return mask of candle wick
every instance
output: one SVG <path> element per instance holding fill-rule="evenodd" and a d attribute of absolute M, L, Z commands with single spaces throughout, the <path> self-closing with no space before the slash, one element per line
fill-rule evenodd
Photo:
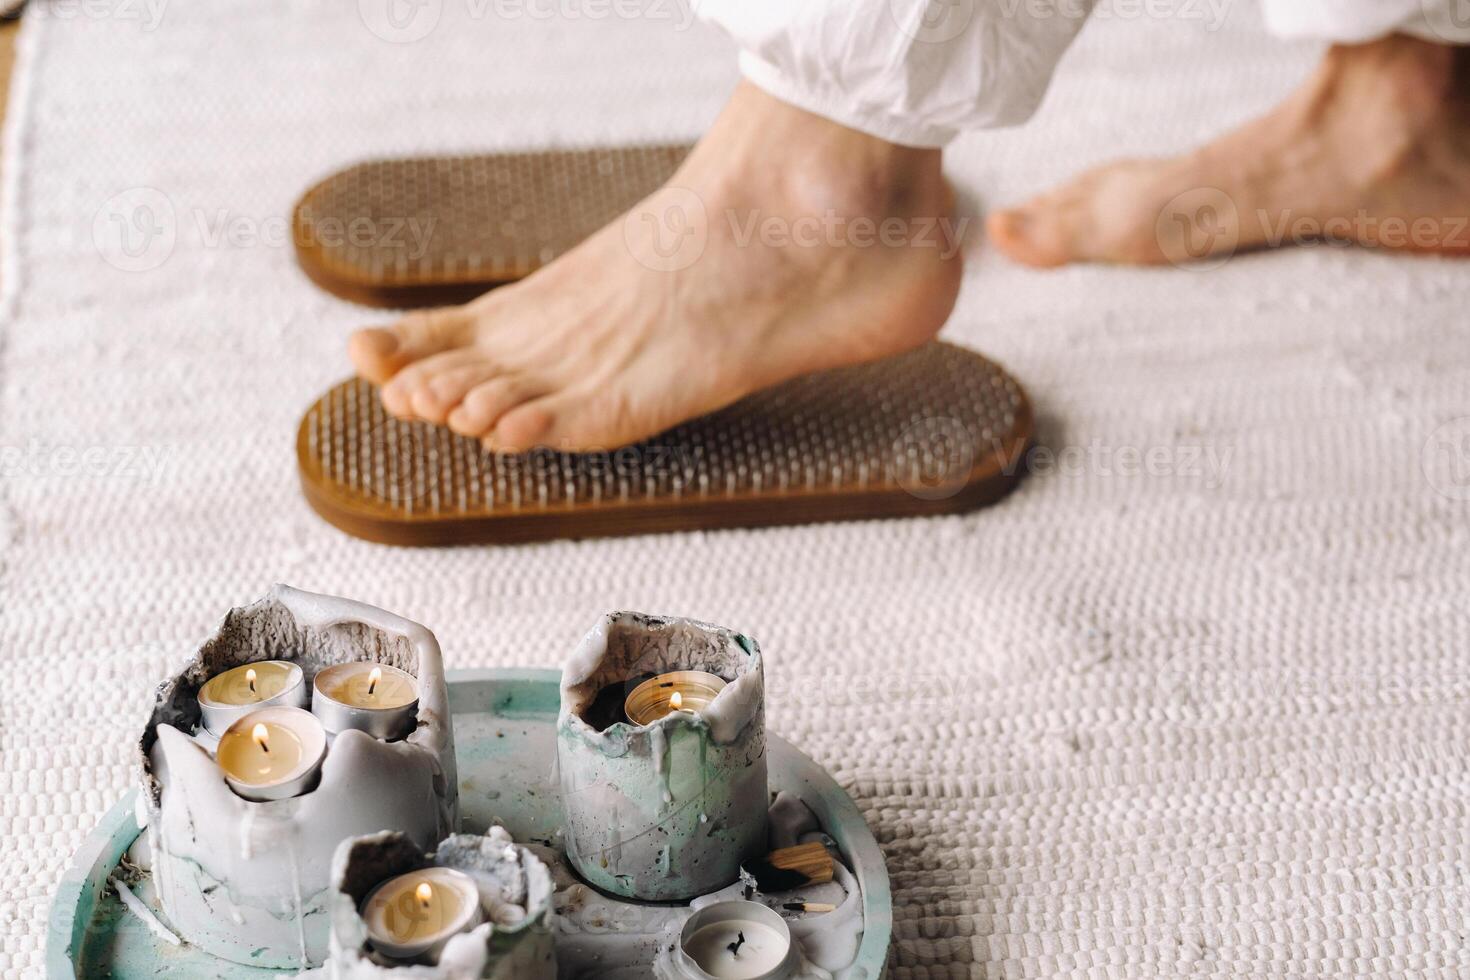
<path fill-rule="evenodd" d="M 376 682 L 375 678 L 370 681 L 368 688 L 368 694 L 373 695 L 375 690 Z"/>
<path fill-rule="evenodd" d="M 746 937 L 744 937 L 743 931 L 737 933 L 737 941 L 727 944 L 726 948 L 730 950 L 733 956 L 738 957 L 739 953 L 739 949 L 746 941 Z"/>
<path fill-rule="evenodd" d="M 269 750 L 267 742 L 265 740 L 261 740 L 258 744 L 264 753 L 269 754 Z"/>

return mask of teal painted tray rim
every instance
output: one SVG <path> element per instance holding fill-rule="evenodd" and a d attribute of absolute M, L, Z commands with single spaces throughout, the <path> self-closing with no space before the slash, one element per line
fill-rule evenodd
<path fill-rule="evenodd" d="M 45 962 L 48 980 L 72 980 L 76 975 L 72 955 L 79 947 L 112 871 L 140 833 L 135 816 L 136 790 L 130 790 L 105 813 L 74 854 L 58 886 L 48 920 Z M 817 800 L 807 799 L 830 836 L 839 839 L 863 890 L 864 933 L 855 963 L 876 963 L 878 977 L 884 973 L 892 930 L 892 897 L 883 854 L 854 801 L 818 763 L 773 733 L 768 738 L 799 761 L 802 779 L 820 795 Z M 560 684 L 560 670 L 525 668 L 448 670 L 447 676 L 452 701 L 455 687 L 484 683 Z"/>

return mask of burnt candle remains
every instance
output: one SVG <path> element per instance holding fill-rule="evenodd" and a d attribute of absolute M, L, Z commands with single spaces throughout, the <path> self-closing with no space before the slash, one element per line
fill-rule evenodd
<path fill-rule="evenodd" d="M 738 957 L 740 948 L 746 941 L 743 931 L 737 932 L 737 940 L 728 944 L 726 948 L 730 950 L 733 956 Z"/>
<path fill-rule="evenodd" d="M 596 731 L 602 732 L 616 724 L 630 722 L 624 711 L 624 702 L 628 693 L 639 684 L 655 675 L 649 672 L 643 672 L 624 681 L 607 685 L 600 690 L 584 716 L 589 725 Z"/>

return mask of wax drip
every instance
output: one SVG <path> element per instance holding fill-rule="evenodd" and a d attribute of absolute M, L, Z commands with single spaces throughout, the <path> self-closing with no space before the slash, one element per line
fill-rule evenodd
<path fill-rule="evenodd" d="M 708 760 L 708 739 L 702 736 L 699 741 L 700 760 L 699 769 L 701 782 L 700 791 L 701 812 L 699 816 L 699 821 L 702 826 L 710 823 L 704 805 L 707 801 L 709 781 Z M 714 825 L 709 825 L 706 832 L 712 835 L 714 831 Z"/>
<path fill-rule="evenodd" d="M 240 823 L 240 855 L 242 860 L 248 862 L 253 859 L 253 827 L 255 820 L 256 808 L 252 806 L 245 808 L 243 817 Z"/>
<path fill-rule="evenodd" d="M 287 836 L 289 843 L 288 847 L 289 863 L 294 896 L 300 960 L 301 967 L 305 969 L 310 966 L 307 953 L 304 919 L 305 915 L 296 849 L 295 835 L 291 834 Z"/>
<path fill-rule="evenodd" d="M 662 800 L 666 807 L 673 799 L 670 787 L 670 773 L 671 763 L 668 757 L 668 743 L 667 734 L 662 724 L 658 724 L 650 731 L 651 747 L 654 758 L 656 774 L 661 778 L 663 786 Z"/>
<path fill-rule="evenodd" d="M 609 857 L 614 868 L 621 867 L 622 849 L 622 842 L 620 838 L 603 852 Z M 621 826 L 619 808 L 615 802 L 612 807 L 612 815 L 611 826 L 615 834 Z"/>

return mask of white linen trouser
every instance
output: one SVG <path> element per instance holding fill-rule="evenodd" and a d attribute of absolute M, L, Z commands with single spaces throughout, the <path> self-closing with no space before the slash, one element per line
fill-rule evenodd
<path fill-rule="evenodd" d="M 723 27 L 741 47 L 740 67 L 747 80 L 786 102 L 893 142 L 918 146 L 942 146 L 963 130 L 1011 125 L 1026 121 L 1039 104 L 1057 63 L 1089 15 L 1096 0 L 694 0 L 698 15 Z M 1261 0 L 1268 29 L 1277 36 L 1356 44 L 1398 31 L 1448 43 L 1470 43 L 1470 0 Z M 1221 6 L 1199 0 L 1196 8 L 1205 15 Z"/>

